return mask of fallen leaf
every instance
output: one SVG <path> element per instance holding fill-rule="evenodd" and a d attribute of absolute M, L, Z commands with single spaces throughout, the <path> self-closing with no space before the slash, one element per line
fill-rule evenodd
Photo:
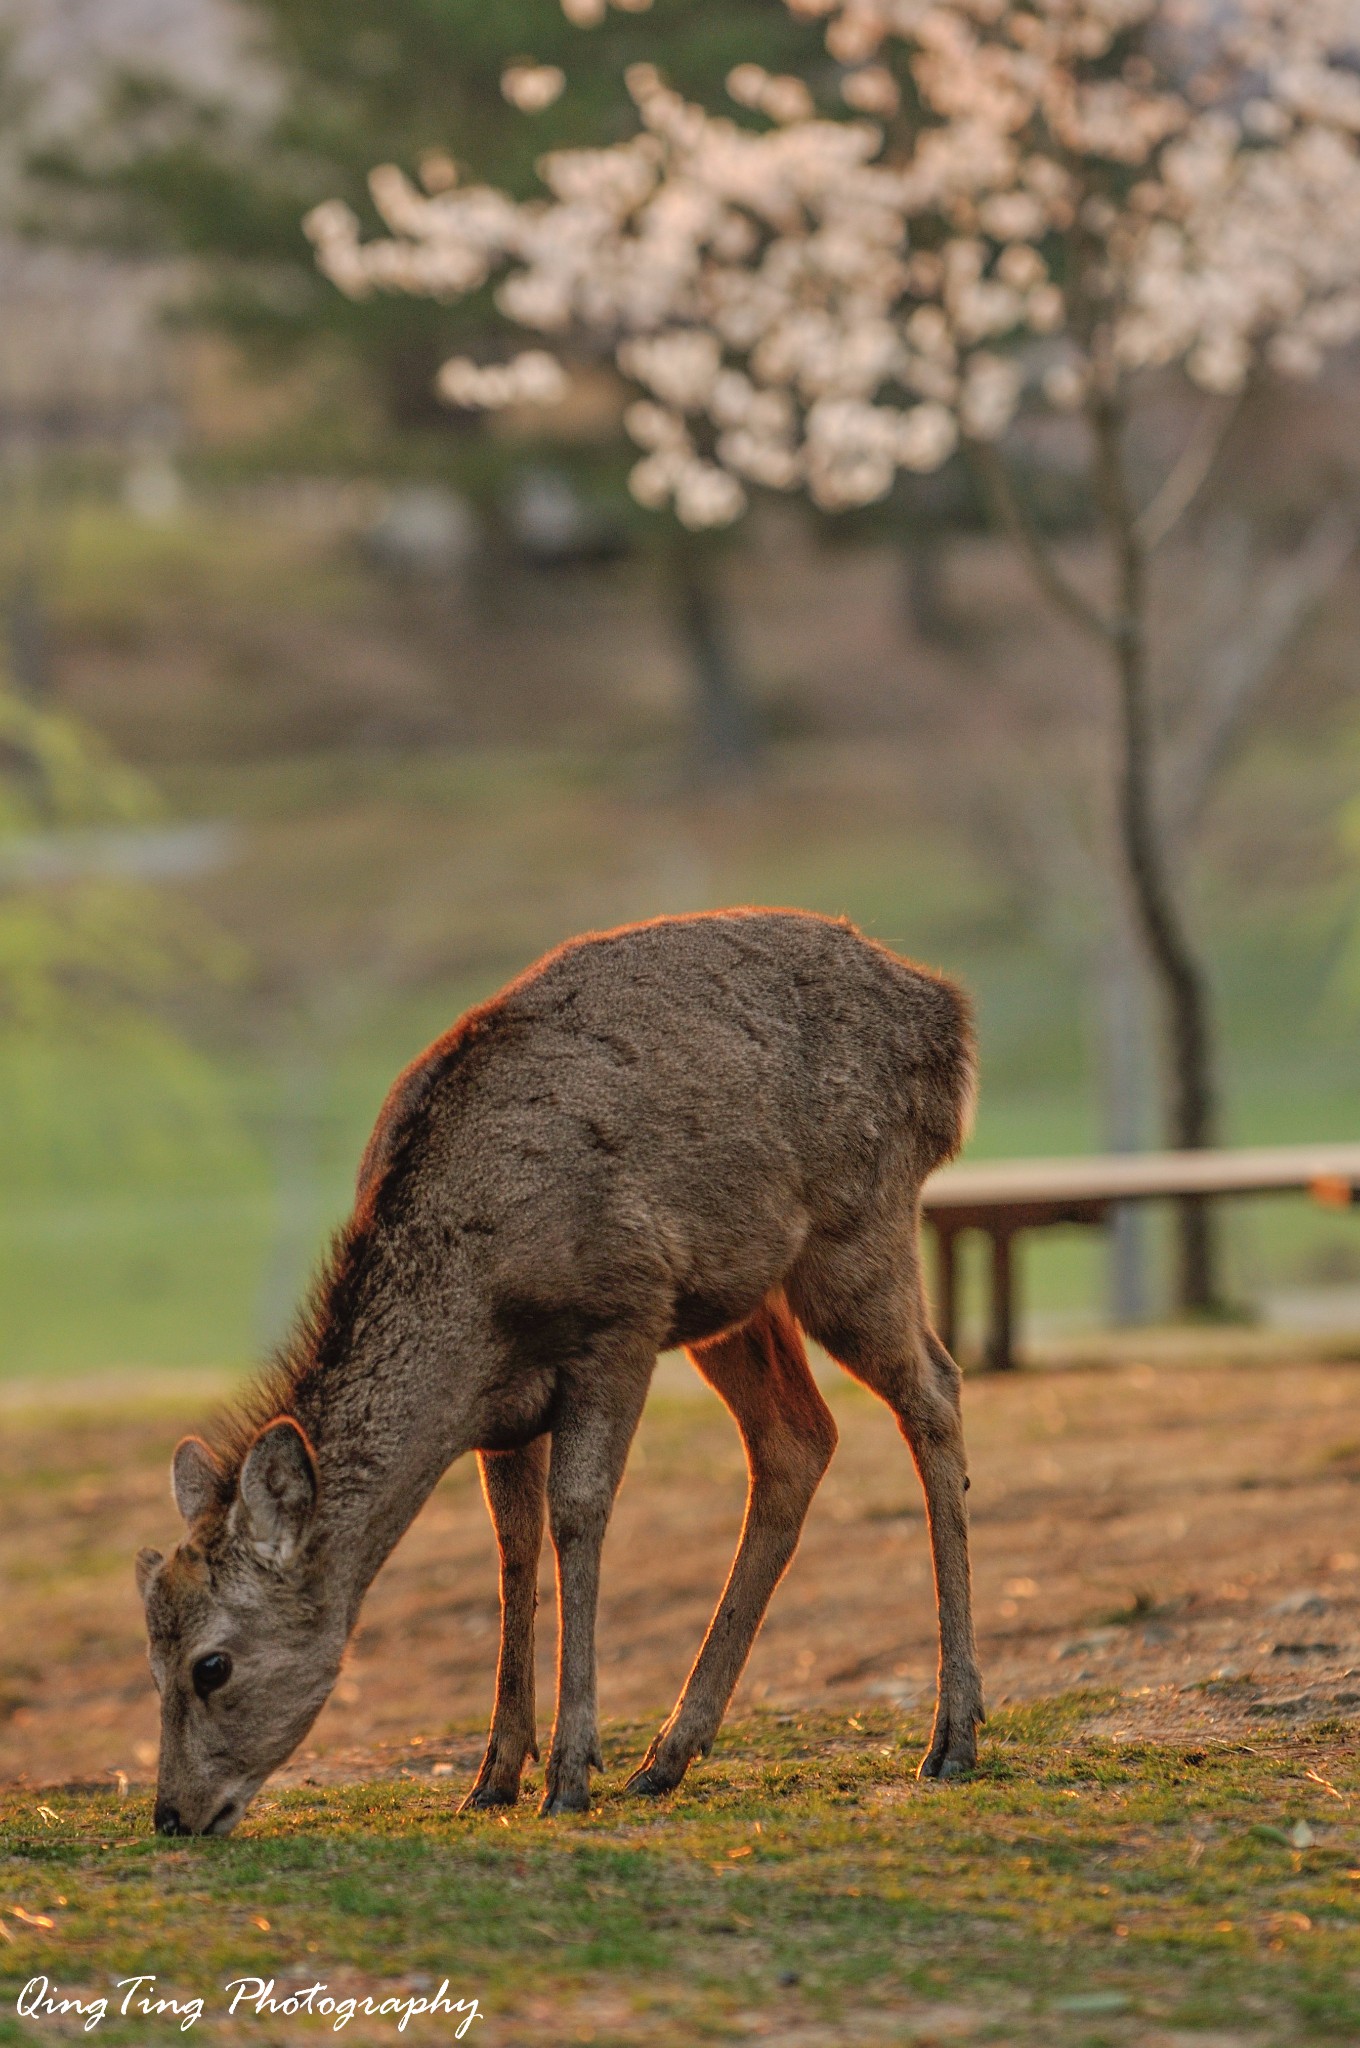
<path fill-rule="evenodd" d="M 31 1913 L 21 1906 L 12 1906 L 2 1910 L 26 1925 L 45 1930 L 52 1930 L 56 1924 L 49 1916 Z"/>
<path fill-rule="evenodd" d="M 748 1844 L 728 1851 L 729 1860 L 737 1860 L 752 1855 L 753 1851 L 752 1845 Z"/>
<path fill-rule="evenodd" d="M 271 1925 L 270 1921 L 265 1917 L 261 1915 L 252 1916 L 252 1924 L 262 1931 L 270 1931 Z"/>
<path fill-rule="evenodd" d="M 1331 1796 L 1338 1799 L 1344 1799 L 1344 1795 L 1327 1779 L 1314 1769 L 1310 1768 L 1305 1771 L 1306 1777 L 1320 1786 Z"/>

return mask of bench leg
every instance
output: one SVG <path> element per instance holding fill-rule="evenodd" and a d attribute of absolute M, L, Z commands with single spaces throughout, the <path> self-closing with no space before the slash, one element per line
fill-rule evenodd
<path fill-rule="evenodd" d="M 1015 1369 L 1016 1362 L 1013 1351 L 1014 1319 L 1014 1268 L 1012 1256 L 1012 1231 L 997 1227 L 991 1234 L 991 1312 L 986 1351 L 986 1366 L 993 1371 Z"/>
<path fill-rule="evenodd" d="M 936 1250 L 936 1283 L 933 1321 L 937 1332 L 946 1349 L 953 1355 L 957 1333 L 956 1232 L 937 1223 L 934 1227 Z"/>

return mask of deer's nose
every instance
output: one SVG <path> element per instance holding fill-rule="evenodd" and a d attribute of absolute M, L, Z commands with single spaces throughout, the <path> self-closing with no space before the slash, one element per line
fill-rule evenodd
<path fill-rule="evenodd" d="M 182 1825 L 177 1807 L 168 1802 L 157 1800 L 154 1811 L 154 1826 L 158 1835 L 175 1836 L 189 1832 Z"/>

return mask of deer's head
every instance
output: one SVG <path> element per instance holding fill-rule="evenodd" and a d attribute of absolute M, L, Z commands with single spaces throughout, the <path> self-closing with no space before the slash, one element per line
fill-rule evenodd
<path fill-rule="evenodd" d="M 317 1474 L 312 1450 L 297 1423 L 282 1417 L 264 1428 L 249 1447 L 234 1486 L 207 1445 L 193 1436 L 179 1443 L 172 1465 L 173 1496 L 189 1528 L 186 1538 L 168 1558 L 146 1549 L 137 1558 L 137 1579 L 146 1612 L 151 1670 L 161 1697 L 161 1738 L 155 1817 L 156 1830 L 165 1834 L 228 1833 L 266 1777 L 290 1755 L 311 1725 L 335 1682 L 347 1633 L 346 1618 L 327 1590 L 328 1575 L 316 1524 Z"/>

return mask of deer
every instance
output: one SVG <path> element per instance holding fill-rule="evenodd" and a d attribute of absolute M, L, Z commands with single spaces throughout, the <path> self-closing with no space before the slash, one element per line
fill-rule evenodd
<path fill-rule="evenodd" d="M 960 1371 L 930 1324 L 919 1254 L 921 1184 L 966 1138 L 975 1094 L 975 1045 L 966 995 L 841 921 L 799 911 L 744 908 L 659 919 L 569 941 L 465 1016 L 408 1066 L 392 1086 L 360 1163 L 353 1212 L 331 1247 L 292 1335 L 248 1394 L 173 1452 L 171 1492 L 187 1531 L 170 1556 L 143 1549 L 136 1566 L 161 1717 L 154 1825 L 161 1834 L 226 1834 L 307 1734 L 332 1689 L 368 1587 L 448 1467 L 474 1451 L 499 1551 L 501 1630 L 492 1719 L 482 1766 L 459 1811 L 513 1805 L 537 1743 L 533 1629 L 545 1522 L 555 1551 L 558 1619 L 557 1693 L 540 1814 L 588 1811 L 592 1770 L 600 1770 L 596 1629 L 602 1543 L 659 1353 L 678 1346 L 732 1414 L 748 1462 L 747 1510 L 726 1585 L 678 1701 L 623 1790 L 664 1796 L 711 1747 L 837 1442 L 836 1424 L 808 1363 L 804 1335 L 887 1404 L 908 1446 L 924 1493 L 940 1635 L 936 1716 L 919 1777 L 949 1781 L 974 1769 L 984 1705 L 972 1621 Z"/>

